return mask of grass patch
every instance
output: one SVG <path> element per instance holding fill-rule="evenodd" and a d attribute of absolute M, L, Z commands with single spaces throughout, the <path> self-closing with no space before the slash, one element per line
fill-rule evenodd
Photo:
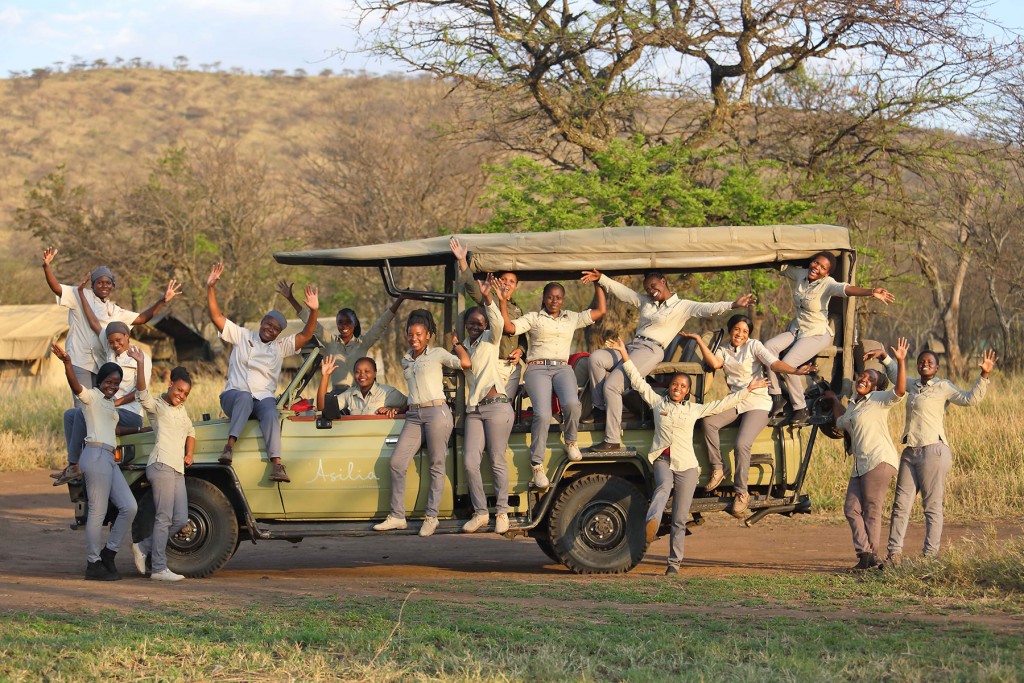
<path fill-rule="evenodd" d="M 681 609 L 669 612 L 624 610 L 613 605 L 567 610 L 555 606 L 514 609 L 486 602 L 459 605 L 416 594 L 402 609 L 403 597 L 377 599 L 350 597 L 308 599 L 236 610 L 180 610 L 113 612 L 94 614 L 8 614 L 0 628 L 0 678 L 18 680 L 137 679 L 141 678 L 223 680 L 278 678 L 309 680 L 636 680 L 709 680 L 754 681 L 827 680 L 900 681 L 1015 680 L 1024 674 L 1019 633 L 1006 633 L 986 627 L 858 618 L 822 619 L 693 614 Z"/>

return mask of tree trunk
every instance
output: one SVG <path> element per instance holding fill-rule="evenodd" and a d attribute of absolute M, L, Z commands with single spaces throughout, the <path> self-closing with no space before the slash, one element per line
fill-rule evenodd
<path fill-rule="evenodd" d="M 922 235 L 918 240 L 918 249 L 914 256 L 920 267 L 929 285 L 935 307 L 939 311 L 946 354 L 948 374 L 955 378 L 962 377 L 964 372 L 964 359 L 961 352 L 959 337 L 959 317 L 963 288 L 971 258 L 971 252 L 965 248 L 968 237 L 966 229 L 962 227 L 958 242 L 961 248 L 957 252 L 956 268 L 953 275 L 947 296 L 945 285 L 946 281 L 931 255 L 928 239 Z"/>

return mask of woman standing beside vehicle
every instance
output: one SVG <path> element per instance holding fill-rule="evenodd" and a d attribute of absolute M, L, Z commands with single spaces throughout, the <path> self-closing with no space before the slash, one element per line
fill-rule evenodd
<path fill-rule="evenodd" d="M 454 426 L 452 415 L 445 398 L 443 387 L 443 368 L 467 370 L 473 366 L 467 350 L 456 341 L 454 354 L 430 345 L 431 339 L 436 336 L 436 326 L 430 312 L 422 308 L 411 313 L 407 321 L 406 332 L 409 349 L 404 355 L 401 362 L 408 389 L 409 404 L 403 427 L 390 460 L 391 482 L 392 489 L 389 514 L 385 520 L 372 527 L 377 531 L 400 530 L 408 528 L 405 516 L 405 496 L 406 474 L 413 457 L 426 439 L 430 462 L 430 485 L 426 505 L 426 515 L 419 531 L 421 537 L 432 536 L 438 525 L 439 507 L 444 488 L 448 441 Z"/>

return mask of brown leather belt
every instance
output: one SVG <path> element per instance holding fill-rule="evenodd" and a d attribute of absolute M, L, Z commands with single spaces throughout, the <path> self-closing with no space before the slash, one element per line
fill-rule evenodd
<path fill-rule="evenodd" d="M 441 406 L 446 404 L 446 401 L 443 399 L 436 399 L 434 400 L 425 402 L 417 404 L 409 404 L 409 409 L 416 409 L 432 407 Z"/>

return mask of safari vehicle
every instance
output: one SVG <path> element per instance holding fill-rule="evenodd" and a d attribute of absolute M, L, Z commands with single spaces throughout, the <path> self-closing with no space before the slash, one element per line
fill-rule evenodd
<path fill-rule="evenodd" d="M 406 500 L 410 530 L 375 532 L 371 527 L 387 515 L 390 492 L 389 461 L 403 423 L 383 416 L 345 417 L 329 422 L 290 410 L 319 369 L 319 348 L 312 349 L 279 400 L 284 460 L 293 481 L 283 485 L 268 481 L 269 468 L 257 422 L 251 420 L 235 446 L 232 468 L 216 463 L 228 433 L 227 418 L 208 419 L 196 424 L 195 464 L 186 471 L 190 522 L 169 544 L 168 567 L 189 577 L 205 577 L 225 566 L 241 541 L 298 540 L 309 537 L 415 534 L 424 515 L 429 479 L 429 459 L 422 450 L 408 473 Z M 517 404 L 517 419 L 506 455 L 510 466 L 510 537 L 529 535 L 551 559 L 578 573 L 628 572 L 646 552 L 644 517 L 654 484 L 648 455 L 653 425 L 650 414 L 642 411 L 624 422 L 624 451 L 613 454 L 588 454 L 585 448 L 601 440 L 604 424 L 582 424 L 578 442 L 585 454 L 582 461 L 570 462 L 563 452 L 556 424 L 549 431 L 545 463 L 551 487 L 540 491 L 533 487 L 529 457 L 530 425 L 522 404 Z M 522 281 L 576 280 L 582 270 L 597 267 L 610 276 L 639 274 L 654 267 L 668 274 L 778 267 L 787 262 L 805 263 L 816 251 L 829 250 L 838 256 L 836 277 L 853 283 L 856 256 L 845 228 L 827 225 L 693 228 L 634 227 L 524 234 L 488 234 L 459 236 L 470 249 L 469 264 L 475 273 L 515 270 Z M 451 329 L 464 304 L 457 291 L 457 267 L 446 236 L 391 244 L 275 254 L 280 264 L 378 269 L 388 294 L 442 305 L 444 329 Z M 820 425 L 767 427 L 754 444 L 748 484 L 751 496 L 749 526 L 771 512 L 789 515 L 810 511 L 812 501 L 801 491 Z M 463 374 L 450 374 L 448 397 L 456 418 L 437 533 L 456 533 L 472 514 L 462 459 Z M 830 313 L 836 332 L 835 345 L 817 359 L 820 377 L 838 391 L 848 387 L 853 374 L 854 298 L 834 300 Z M 121 467 L 141 505 L 134 532 L 152 528 L 153 506 L 144 470 L 154 437 L 146 433 L 120 439 Z M 713 379 L 688 344 L 673 344 L 650 379 L 680 370 L 691 374 L 694 400 L 702 401 Z M 395 268 L 443 269 L 443 289 L 428 291 L 403 290 L 396 279 Z M 730 479 L 713 493 L 705 493 L 699 486 L 691 508 L 692 524 L 700 524 L 703 514 L 728 508 L 732 495 Z M 704 484 L 710 472 L 700 433 L 694 441 Z M 70 488 L 80 521 L 87 507 L 81 486 Z M 722 430 L 722 457 L 730 459 L 735 428 Z M 722 342 L 723 331 L 712 336 L 712 346 Z M 485 466 L 485 488 L 492 486 Z M 579 391 L 590 393 L 583 380 Z"/>

